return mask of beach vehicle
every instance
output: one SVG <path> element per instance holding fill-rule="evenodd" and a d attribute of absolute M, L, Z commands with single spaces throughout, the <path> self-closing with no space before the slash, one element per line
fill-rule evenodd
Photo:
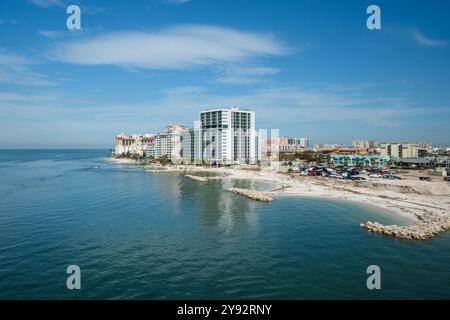
<path fill-rule="evenodd" d="M 431 181 L 431 178 L 429 177 L 419 177 L 419 180 L 424 181 Z"/>
<path fill-rule="evenodd" d="M 300 174 L 302 176 L 307 176 L 308 174 L 308 172 L 306 171 L 300 171 L 299 175 Z"/>
<path fill-rule="evenodd" d="M 375 178 L 380 178 L 383 176 L 379 173 L 372 173 L 368 175 L 370 176 L 368 177 Z"/>

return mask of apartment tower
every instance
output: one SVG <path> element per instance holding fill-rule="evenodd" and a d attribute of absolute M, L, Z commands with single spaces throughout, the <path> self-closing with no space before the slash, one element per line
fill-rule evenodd
<path fill-rule="evenodd" d="M 231 108 L 229 109 L 213 109 L 200 112 L 200 123 L 202 136 L 200 150 L 203 161 L 212 164 L 230 165 L 231 164 L 256 164 L 259 159 L 257 135 L 255 127 L 255 111 L 242 110 L 238 108 Z"/>

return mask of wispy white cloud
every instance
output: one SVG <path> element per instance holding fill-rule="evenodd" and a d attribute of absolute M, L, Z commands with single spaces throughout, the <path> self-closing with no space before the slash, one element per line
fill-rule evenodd
<path fill-rule="evenodd" d="M 432 39 L 428 37 L 421 32 L 413 28 L 412 32 L 412 36 L 413 38 L 419 45 L 427 47 L 443 47 L 447 46 L 448 42 L 443 40 Z"/>
<path fill-rule="evenodd" d="M 221 63 L 240 63 L 253 58 L 261 57 L 285 55 L 292 51 L 271 35 L 239 31 L 234 29 L 205 25 L 181 25 L 156 32 L 116 32 L 70 43 L 60 43 L 51 54 L 51 58 L 64 62 L 85 65 L 117 65 L 125 68 L 164 69 L 184 69 Z"/>
<path fill-rule="evenodd" d="M 79 30 L 47 30 L 38 30 L 37 33 L 41 36 L 52 39 L 54 39 L 66 37 L 72 37 L 70 38 L 84 36 L 101 31 L 104 28 L 99 27 L 97 28 L 83 28 Z"/>
<path fill-rule="evenodd" d="M 27 105 L 30 107 L 30 110 L 35 109 L 33 110 L 38 110 L 38 107 L 47 104 L 57 102 L 59 99 L 57 95 L 51 94 L 53 95 L 43 94 L 28 94 L 16 92 L 0 92 L 0 100 L 2 107 L 7 107 L 9 106 L 15 108 L 16 106 Z M 13 111 L 11 108 L 7 111 Z"/>
<path fill-rule="evenodd" d="M 299 85 L 288 85 L 286 86 L 272 86 L 251 90 L 247 94 L 233 95 L 218 95 L 209 92 L 205 89 L 197 87 L 180 87 L 164 92 L 164 97 L 146 105 L 147 110 L 151 110 L 152 118 L 161 119 L 167 118 L 180 119 L 180 106 L 183 106 L 183 114 L 195 113 L 204 108 L 237 106 L 252 109 L 256 111 L 259 124 L 275 127 L 281 127 L 294 124 L 321 123 L 321 127 L 326 123 L 330 127 L 351 121 L 373 127 L 400 127 L 405 124 L 404 120 L 426 115 L 442 113 L 450 114 L 450 107 L 442 108 L 417 105 L 402 95 L 380 95 L 378 86 L 374 85 L 344 86 L 325 85 L 313 87 L 306 87 Z"/>
<path fill-rule="evenodd" d="M 12 54 L 1 48 L 0 49 L 0 83 L 9 83 L 23 85 L 39 86 L 46 85 L 52 85 L 55 83 L 47 78 L 48 77 L 40 73 L 36 72 L 32 70 L 31 66 L 36 64 L 36 61 L 30 59 L 20 55 Z"/>
<path fill-rule="evenodd" d="M 19 21 L 14 19 L 7 20 L 3 19 L 0 19 L 0 25 L 14 25 L 19 23 Z"/>
<path fill-rule="evenodd" d="M 150 126 L 147 130 L 157 130 L 162 128 L 151 127 L 154 123 L 194 121 L 199 110 L 208 108 L 236 106 L 256 110 L 258 122 L 275 127 L 293 123 L 297 124 L 318 122 L 327 123 L 332 127 L 335 123 L 353 121 L 376 127 L 402 126 L 406 119 L 432 114 L 450 113 L 450 107 L 432 107 L 413 104 L 409 99 L 401 95 L 380 95 L 378 86 L 371 85 L 347 86 L 326 85 L 311 87 L 293 85 L 265 87 L 251 90 L 242 94 L 216 94 L 203 87 L 193 86 L 181 86 L 163 90 L 160 98 L 145 102 L 132 102 L 125 104 L 118 104 L 107 101 L 102 103 L 77 99 L 68 99 L 66 94 L 45 94 L 29 95 L 10 92 L 0 92 L 0 104 L 11 111 L 23 109 L 28 116 L 50 116 L 42 113 L 42 109 L 48 109 L 59 113 L 65 110 L 80 118 L 80 127 L 84 126 L 87 113 L 93 122 L 100 120 L 113 123 L 124 128 L 115 130 L 124 130 L 139 126 Z M 186 119 L 186 114 L 191 114 L 192 118 Z M 152 118 L 152 124 L 148 124 L 148 118 Z"/>
<path fill-rule="evenodd" d="M 40 35 L 49 38 L 59 38 L 63 36 L 64 34 L 64 32 L 63 31 L 53 30 L 39 30 L 38 33 Z"/>
<path fill-rule="evenodd" d="M 162 0 L 164 4 L 173 5 L 181 5 L 191 1 L 192 0 Z"/>
<path fill-rule="evenodd" d="M 73 3 L 73 1 L 67 0 L 29 0 L 31 3 L 39 7 L 44 8 L 56 7 L 65 8 L 72 4 L 76 4 L 76 5 L 80 6 L 81 10 L 83 14 L 90 14 L 104 13 L 108 10 L 105 7 L 88 5 L 83 4 L 79 2 Z"/>
<path fill-rule="evenodd" d="M 52 7 L 55 6 L 60 7 L 64 7 L 65 5 L 63 1 L 59 0 L 29 0 L 31 3 L 37 6 L 44 8 Z"/>
<path fill-rule="evenodd" d="M 168 123 L 183 123 L 189 125 L 197 119 L 199 111 L 206 108 L 235 106 L 255 110 L 258 128 L 281 128 L 281 134 L 285 134 L 285 128 L 302 128 L 316 124 L 325 131 L 335 134 L 345 134 L 347 139 L 353 139 L 353 132 L 348 130 L 347 124 L 364 127 L 365 132 L 378 133 L 395 126 L 397 135 L 402 135 L 405 130 L 411 131 L 411 123 L 416 123 L 425 117 L 434 116 L 444 117 L 450 115 L 450 107 L 422 105 L 415 104 L 402 95 L 380 95 L 378 85 L 367 85 L 347 86 L 325 85 L 310 87 L 294 84 L 283 86 L 277 86 L 254 89 L 242 94 L 218 94 L 198 86 L 183 86 L 162 90 L 160 98 L 140 102 L 116 103 L 109 101 L 87 101 L 67 93 L 26 93 L 0 92 L 0 125 L 8 133 L 0 137 L 0 146 L 7 144 L 11 145 L 12 141 L 35 143 L 46 141 L 50 144 L 70 142 L 84 144 L 108 145 L 112 143 L 111 137 L 121 131 L 147 133 L 160 131 Z M 449 133 L 447 127 L 441 126 L 439 136 Z M 48 140 L 49 135 L 57 140 Z M 400 138 L 394 134 L 391 139 Z"/>
<path fill-rule="evenodd" d="M 217 77 L 216 82 L 225 84 L 244 85 L 248 85 L 259 84 L 265 81 L 267 76 L 278 74 L 281 70 L 280 69 L 271 67 L 252 66 L 228 65 L 226 66 L 218 66 L 216 69 L 217 73 Z"/>

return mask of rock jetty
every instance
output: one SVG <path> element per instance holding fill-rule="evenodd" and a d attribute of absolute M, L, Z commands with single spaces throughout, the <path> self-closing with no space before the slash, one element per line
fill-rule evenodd
<path fill-rule="evenodd" d="M 207 182 L 208 180 L 208 178 L 204 177 L 197 176 L 191 175 L 185 175 L 186 178 L 187 176 L 187 178 L 201 182 Z"/>
<path fill-rule="evenodd" d="M 430 239 L 450 229 L 450 217 L 440 216 L 433 216 L 435 217 L 425 218 L 418 221 L 413 225 L 409 226 L 383 225 L 377 222 L 373 222 L 369 221 L 365 223 L 360 224 L 361 227 L 373 233 L 378 233 L 406 240 L 423 240 Z"/>
<path fill-rule="evenodd" d="M 270 202 L 273 200 L 269 195 L 264 192 L 253 190 L 248 189 L 238 188 L 231 187 L 231 188 L 226 189 L 226 191 L 231 192 L 238 194 L 243 195 L 251 199 L 264 202 Z"/>

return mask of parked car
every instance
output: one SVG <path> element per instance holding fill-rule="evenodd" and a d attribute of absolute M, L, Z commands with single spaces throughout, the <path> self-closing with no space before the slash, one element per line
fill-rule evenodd
<path fill-rule="evenodd" d="M 444 177 L 444 181 L 446 181 L 450 182 L 450 177 Z"/>
<path fill-rule="evenodd" d="M 419 177 L 419 180 L 424 181 L 431 181 L 431 178 L 429 177 Z"/>
<path fill-rule="evenodd" d="M 370 176 L 368 177 L 375 178 L 380 178 L 383 176 L 379 173 L 372 173 L 368 175 Z"/>
<path fill-rule="evenodd" d="M 300 173 L 300 176 L 307 176 L 308 174 L 308 172 L 306 171 L 300 171 L 299 175 Z"/>
<path fill-rule="evenodd" d="M 383 176 L 384 179 L 395 180 L 400 180 L 402 179 L 398 176 L 392 175 L 387 175 Z"/>
<path fill-rule="evenodd" d="M 354 168 L 353 168 L 349 170 L 348 169 L 349 174 L 354 175 L 358 175 L 360 174 L 359 170 L 358 170 Z"/>
<path fill-rule="evenodd" d="M 357 176 L 358 177 L 351 177 L 351 179 L 355 181 L 359 181 L 366 180 L 366 178 Z"/>

